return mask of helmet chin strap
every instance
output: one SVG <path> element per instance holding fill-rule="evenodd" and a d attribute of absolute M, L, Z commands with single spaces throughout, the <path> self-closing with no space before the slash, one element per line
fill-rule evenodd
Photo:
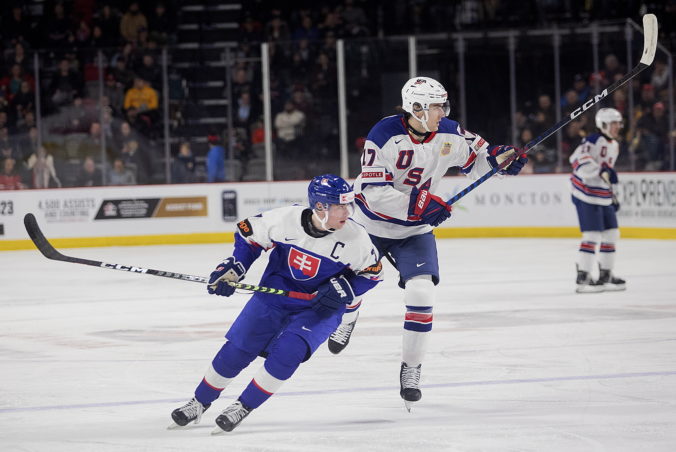
<path fill-rule="evenodd" d="M 326 222 L 327 224 L 329 214 L 328 210 L 324 210 L 325 214 L 323 218 L 319 215 L 319 211 L 316 209 L 312 209 L 312 213 L 314 218 L 315 218 L 319 221 L 322 230 L 331 232 L 335 231 L 335 229 L 327 227 Z"/>
<path fill-rule="evenodd" d="M 426 132 L 427 133 L 431 133 L 431 132 L 427 124 L 428 116 L 428 111 L 424 110 L 420 110 L 423 112 L 423 119 L 419 118 L 414 114 L 411 115 L 411 117 L 418 121 L 423 127 Z"/>

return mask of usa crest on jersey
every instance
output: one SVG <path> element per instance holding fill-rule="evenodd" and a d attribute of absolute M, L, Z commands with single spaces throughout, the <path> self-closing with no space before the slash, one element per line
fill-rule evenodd
<path fill-rule="evenodd" d="M 291 247 L 288 256 L 288 263 L 291 274 L 294 279 L 301 281 L 312 279 L 317 275 L 321 261 L 319 258 L 315 257 Z"/>

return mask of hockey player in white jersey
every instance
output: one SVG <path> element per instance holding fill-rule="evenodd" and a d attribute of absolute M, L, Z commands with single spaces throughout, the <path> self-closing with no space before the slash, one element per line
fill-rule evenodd
<path fill-rule="evenodd" d="M 310 207 L 296 206 L 273 209 L 240 222 L 236 233 L 233 255 L 222 262 L 210 276 L 208 292 L 227 297 L 236 291 L 227 281 L 239 282 L 263 250 L 270 251 L 269 261 L 261 280 L 260 285 L 316 295 L 310 301 L 259 292 L 254 293 L 226 334 L 227 341 L 216 355 L 188 403 L 172 412 L 173 428 L 199 422 L 203 412 L 217 399 L 225 387 L 258 356 L 265 356 L 265 361 L 236 402 L 226 408 L 216 419 L 217 428 L 214 433 L 231 431 L 254 409 L 264 403 L 329 336 L 337 327 L 346 308 L 354 299 L 372 288 L 381 280 L 382 270 L 378 253 L 364 228 L 350 219 L 354 195 L 350 186 L 338 176 L 324 175 L 313 178 L 308 189 Z"/>
<path fill-rule="evenodd" d="M 572 200 L 577 211 L 582 237 L 577 260 L 576 293 L 590 293 L 608 290 L 622 290 L 626 288 L 625 281 L 613 275 L 616 244 L 619 238 L 619 233 L 616 212 L 619 208 L 619 203 L 614 195 L 614 187 L 618 182 L 618 177 L 614 168 L 619 152 L 618 137 L 623 124 L 622 116 L 615 108 L 601 108 L 595 116 L 596 125 L 600 131 L 585 138 L 572 154 L 569 160 L 573 168 L 571 179 Z M 598 249 L 599 280 L 592 279 L 592 271 L 597 262 Z"/>
<path fill-rule="evenodd" d="M 402 361 L 400 372 L 400 394 L 408 409 L 422 397 L 419 385 L 421 366 L 432 325 L 435 288 L 439 281 L 439 273 L 435 239 L 431 230 L 451 216 L 451 206 L 435 194 L 442 178 L 451 167 L 459 167 L 461 172 L 476 179 L 520 151 L 512 146 L 500 145 L 492 146 L 480 136 L 465 130 L 455 121 L 447 118 L 450 109 L 447 92 L 438 81 L 425 77 L 417 77 L 407 81 L 402 89 L 402 106 L 405 113 L 384 118 L 373 127 L 367 136 L 362 157 L 362 172 L 354 183 L 356 210 L 354 219 L 365 226 L 375 244 L 383 254 L 392 260 L 400 275 L 399 286 L 404 289 L 405 316 L 403 338 Z M 342 324 L 329 340 L 329 349 L 335 353 L 340 352 L 347 343 L 356 323 L 357 311 L 344 315 Z M 500 172 L 516 176 L 528 159 L 523 153 Z"/>

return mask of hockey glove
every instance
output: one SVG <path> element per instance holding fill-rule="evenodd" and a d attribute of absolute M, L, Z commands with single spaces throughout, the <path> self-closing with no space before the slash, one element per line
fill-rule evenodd
<path fill-rule="evenodd" d="M 237 261 L 232 257 L 225 260 L 211 273 L 207 289 L 209 294 L 214 294 L 227 297 L 230 296 L 235 292 L 235 288 L 226 283 L 229 281 L 232 282 L 238 282 L 244 278 L 246 271 L 241 263 Z"/>
<path fill-rule="evenodd" d="M 614 168 L 611 167 L 604 163 L 599 173 L 600 177 L 610 184 L 618 184 L 618 178 L 617 173 Z"/>
<path fill-rule="evenodd" d="M 519 149 L 509 145 L 497 145 L 488 147 L 488 161 L 491 166 L 495 168 L 515 154 L 520 152 Z M 521 153 L 518 158 L 514 160 L 505 168 L 499 171 L 500 174 L 517 175 L 528 161 L 528 159 L 525 153 Z"/>
<path fill-rule="evenodd" d="M 613 193 L 612 200 L 612 205 L 614 209 L 615 212 L 618 212 L 620 209 L 620 204 L 615 195 Z"/>
<path fill-rule="evenodd" d="M 411 192 L 408 213 L 409 219 L 415 221 L 420 220 L 432 226 L 436 227 L 451 216 L 452 206 L 448 205 L 444 200 L 437 196 L 432 194 L 427 190 L 420 190 L 415 186 Z"/>
<path fill-rule="evenodd" d="M 321 318 L 328 317 L 338 311 L 341 307 L 349 305 L 354 299 L 355 295 L 351 286 L 344 276 L 340 276 L 329 279 L 329 281 L 319 286 L 313 300 L 312 308 Z"/>

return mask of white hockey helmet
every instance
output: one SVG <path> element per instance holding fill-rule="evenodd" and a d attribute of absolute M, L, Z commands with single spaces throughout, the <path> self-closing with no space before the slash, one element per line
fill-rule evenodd
<path fill-rule="evenodd" d="M 595 119 L 596 127 L 600 129 L 603 132 L 607 134 L 609 126 L 613 122 L 619 122 L 621 128 L 623 125 L 623 118 L 620 112 L 613 108 L 601 108 L 596 114 Z"/>
<path fill-rule="evenodd" d="M 421 122 L 425 130 L 429 132 L 427 125 L 428 113 L 431 104 L 441 104 L 446 117 L 450 112 L 450 104 L 448 100 L 448 95 L 445 88 L 437 81 L 428 77 L 416 77 L 407 81 L 404 85 L 401 92 L 402 96 L 402 108 L 414 118 Z M 419 118 L 413 113 L 423 111 L 423 118 Z"/>

